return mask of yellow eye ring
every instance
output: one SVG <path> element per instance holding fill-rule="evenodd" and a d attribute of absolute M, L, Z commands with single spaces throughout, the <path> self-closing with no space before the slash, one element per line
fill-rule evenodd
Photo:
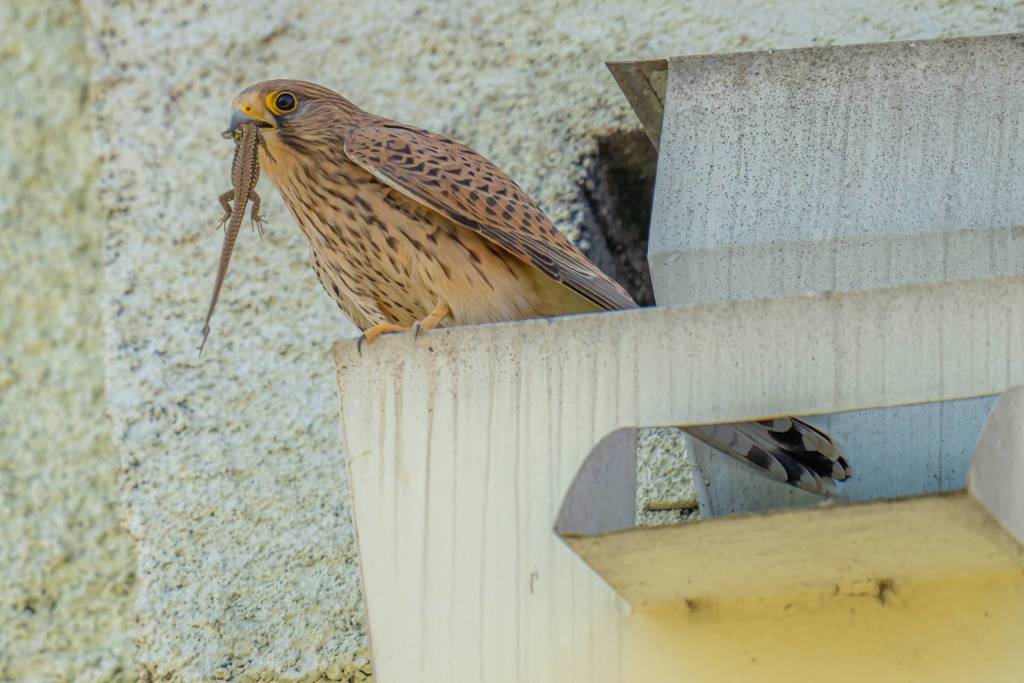
<path fill-rule="evenodd" d="M 281 115 L 289 113 L 295 110 L 298 104 L 297 99 L 292 93 L 284 91 L 279 92 L 273 92 L 268 94 L 265 99 L 266 104 L 269 110 L 276 115 Z"/>

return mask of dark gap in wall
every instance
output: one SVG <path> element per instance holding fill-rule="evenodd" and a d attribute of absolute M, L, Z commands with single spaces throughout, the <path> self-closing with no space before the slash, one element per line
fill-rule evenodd
<path fill-rule="evenodd" d="M 618 281 L 641 306 L 654 306 L 654 297 L 647 260 L 647 247 L 657 163 L 657 152 L 643 131 L 617 131 L 599 139 L 595 153 L 585 160 L 587 174 L 582 189 L 584 211 L 582 233 L 589 246 L 586 254 L 603 271 Z"/>

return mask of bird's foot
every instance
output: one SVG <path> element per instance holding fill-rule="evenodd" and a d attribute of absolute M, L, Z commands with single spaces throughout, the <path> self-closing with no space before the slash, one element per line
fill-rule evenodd
<path fill-rule="evenodd" d="M 416 322 L 410 327 L 386 323 L 376 325 L 364 331 L 357 341 L 357 350 L 361 356 L 363 344 L 371 344 L 380 336 L 384 334 L 390 334 L 413 331 L 415 340 L 422 331 L 434 329 L 452 313 L 449 305 L 442 300 L 428 316 Z"/>
<path fill-rule="evenodd" d="M 441 301 L 429 315 L 413 325 L 414 335 L 414 339 L 418 337 L 421 331 L 434 329 L 447 317 L 453 312 L 445 301 Z"/>
<path fill-rule="evenodd" d="M 411 331 L 413 327 L 395 325 L 388 323 L 383 323 L 372 327 L 364 331 L 360 336 L 357 343 L 357 349 L 360 355 L 361 355 L 364 344 L 371 344 L 380 336 L 384 334 L 391 334 Z"/>

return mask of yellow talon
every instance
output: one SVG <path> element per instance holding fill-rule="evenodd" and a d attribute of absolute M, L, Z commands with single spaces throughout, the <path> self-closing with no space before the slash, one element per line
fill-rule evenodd
<path fill-rule="evenodd" d="M 414 331 L 414 339 L 418 337 L 421 331 L 434 329 L 452 312 L 447 303 L 442 300 L 428 316 L 408 327 L 387 323 L 376 325 L 364 331 L 360 336 L 357 343 L 357 350 L 361 356 L 364 343 L 368 344 L 373 343 L 380 335 Z"/>
<path fill-rule="evenodd" d="M 372 327 L 364 331 L 359 338 L 357 345 L 357 350 L 361 356 L 363 343 L 371 344 L 380 336 L 384 334 L 400 333 L 409 331 L 413 328 L 400 326 L 388 323 L 383 323 Z"/>

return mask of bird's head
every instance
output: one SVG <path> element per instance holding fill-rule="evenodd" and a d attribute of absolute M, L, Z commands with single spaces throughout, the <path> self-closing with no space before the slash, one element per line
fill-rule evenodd
<path fill-rule="evenodd" d="M 229 137 L 239 126 L 248 121 L 255 121 L 273 154 L 303 151 L 311 145 L 318 145 L 342 136 L 367 114 L 338 94 L 325 87 L 309 82 L 283 79 L 265 81 L 246 88 L 233 101 L 229 128 L 224 137 Z"/>

